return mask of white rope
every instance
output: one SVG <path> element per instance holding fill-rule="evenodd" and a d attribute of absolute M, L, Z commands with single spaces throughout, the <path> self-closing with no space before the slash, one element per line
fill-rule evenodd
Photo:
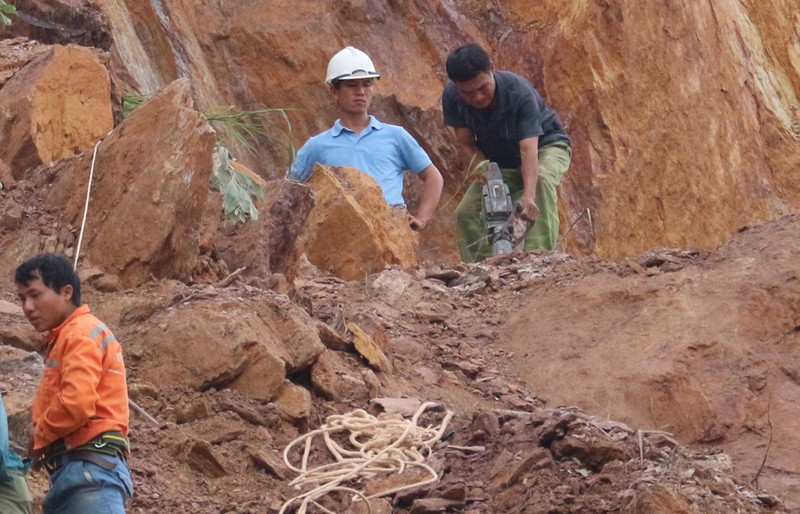
<path fill-rule="evenodd" d="M 94 147 L 88 182 L 84 209 L 82 221 L 74 259 L 73 269 L 76 271 L 85 228 L 92 185 L 98 146 L 113 130 L 112 130 L 98 140 Z"/>
<path fill-rule="evenodd" d="M 326 424 L 290 442 L 283 452 L 284 461 L 291 470 L 300 475 L 288 484 L 300 490 L 304 486 L 313 486 L 313 488 L 286 501 L 278 513 L 283 514 L 292 503 L 302 500 L 296 514 L 305 514 L 312 503 L 326 513 L 332 513 L 316 501 L 334 491 L 348 492 L 365 501 L 369 512 L 373 512 L 367 499 L 386 495 L 436 482 L 439 478 L 435 470 L 423 461 L 432 454 L 432 445 L 441 439 L 454 413 L 447 410 L 439 427 L 419 427 L 417 423 L 421 415 L 429 408 L 438 404 L 429 402 L 421 405 L 411 420 L 384 415 L 380 419 L 360 409 L 343 415 L 333 415 L 327 418 Z M 343 486 L 345 482 L 356 482 L 364 478 L 372 478 L 379 474 L 403 473 L 409 466 L 421 468 L 431 476 L 416 482 L 376 493 L 369 496 L 353 487 Z M 319 434 L 336 461 L 309 469 L 308 462 L 314 438 Z M 297 466 L 290 461 L 289 454 L 292 448 L 303 441 L 304 445 L 301 461 Z M 344 434 L 354 449 L 345 448 L 332 438 L 332 434 Z"/>

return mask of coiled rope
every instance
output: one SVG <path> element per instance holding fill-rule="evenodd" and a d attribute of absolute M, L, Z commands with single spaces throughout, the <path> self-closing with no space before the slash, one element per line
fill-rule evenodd
<path fill-rule="evenodd" d="M 439 478 L 435 470 L 423 461 L 432 454 L 432 445 L 441 439 L 454 413 L 447 410 L 438 427 L 421 427 L 417 425 L 420 416 L 428 409 L 438 405 L 431 402 L 423 403 L 410 420 L 386 415 L 379 418 L 359 409 L 343 415 L 333 415 L 327 418 L 326 424 L 290 442 L 283 452 L 284 461 L 291 470 L 300 475 L 288 484 L 299 489 L 309 485 L 314 488 L 285 502 L 278 513 L 284 514 L 290 505 L 297 501 L 302 501 L 296 514 L 305 514 L 312 503 L 327 514 L 336 514 L 318 503 L 319 499 L 334 491 L 351 493 L 365 502 L 369 512 L 372 512 L 368 499 L 387 495 L 436 482 Z M 413 483 L 368 495 L 352 486 L 342 485 L 346 482 L 350 484 L 381 474 L 403 473 L 408 467 L 418 467 L 426 471 L 429 477 Z M 336 461 L 309 469 L 308 462 L 314 438 L 318 435 L 322 437 L 328 450 Z M 301 443 L 305 443 L 301 461 L 297 466 L 290 461 L 289 454 L 293 447 Z M 332 438 L 334 434 L 345 434 L 352 448 L 345 448 Z"/>

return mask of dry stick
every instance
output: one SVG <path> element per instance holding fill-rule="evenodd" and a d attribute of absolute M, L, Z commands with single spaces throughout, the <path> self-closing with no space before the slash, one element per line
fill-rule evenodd
<path fill-rule="evenodd" d="M 145 417 L 149 421 L 155 424 L 159 423 L 157 419 L 147 413 L 143 408 L 138 405 L 132 400 L 129 399 L 129 405 L 136 411 Z"/>
<path fill-rule="evenodd" d="M 556 245 L 563 250 L 563 245 L 560 243 L 566 243 L 567 237 L 575 225 L 582 219 L 588 215 L 590 227 L 593 235 L 594 235 L 594 232 L 591 221 L 591 213 L 588 207 L 585 212 L 584 212 L 573 222 L 565 233 L 560 239 L 559 244 Z"/>
<path fill-rule="evenodd" d="M 462 179 L 458 183 L 452 195 L 437 207 L 437 210 L 441 211 L 447 206 L 454 200 L 456 196 L 459 196 L 459 192 L 463 187 L 470 179 L 474 178 L 474 173 L 475 169 L 473 166 L 475 160 L 475 155 L 473 155 L 469 162 L 467 166 L 468 171 L 464 174 Z"/>
<path fill-rule="evenodd" d="M 639 447 L 640 461 L 644 460 L 643 448 L 645 435 L 660 435 L 675 446 L 679 446 L 679 443 L 673 438 L 671 433 L 663 431 L 655 430 L 644 430 L 638 429 L 635 434 L 637 438 Z"/>
<path fill-rule="evenodd" d="M 535 413 L 524 411 L 513 410 L 501 409 L 493 409 L 493 411 L 501 415 L 518 418 L 531 416 Z"/>
<path fill-rule="evenodd" d="M 637 435 L 639 451 L 640 462 L 644 462 L 643 447 L 643 434 L 641 430 L 637 430 Z"/>
<path fill-rule="evenodd" d="M 233 280 L 235 278 L 239 275 L 246 270 L 246 267 L 241 267 L 230 274 L 222 280 L 218 282 L 215 286 L 218 288 L 223 288 L 228 286 Z"/>
<path fill-rule="evenodd" d="M 98 148 L 103 139 L 113 131 L 113 129 L 106 134 L 107 135 L 101 137 L 97 142 L 94 147 L 93 153 L 87 185 L 87 190 L 81 226 L 75 252 L 75 256 L 73 266 L 73 270 L 77 270 L 78 261 L 80 255 L 80 251 L 87 219 L 89 203 L 90 199 L 94 172 Z"/>
<path fill-rule="evenodd" d="M 771 409 L 771 392 L 770 390 L 768 397 L 767 416 L 767 420 L 770 432 L 767 448 L 761 464 L 756 474 L 750 483 L 755 485 L 756 488 L 759 488 L 758 479 L 765 466 L 770 448 L 772 443 L 774 430 L 772 425 L 770 413 Z"/>
<path fill-rule="evenodd" d="M 470 452 L 482 452 L 486 451 L 486 446 L 466 446 L 448 445 L 447 448 L 461 451 Z"/>

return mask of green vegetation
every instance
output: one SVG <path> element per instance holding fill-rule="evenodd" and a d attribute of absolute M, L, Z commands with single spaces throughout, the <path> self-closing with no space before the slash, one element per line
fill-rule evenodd
<path fill-rule="evenodd" d="M 263 190 L 251 177 L 244 174 L 231 165 L 235 159 L 221 141 L 226 141 L 260 157 L 254 146 L 258 138 L 267 138 L 278 141 L 288 147 L 287 166 L 294 160 L 295 150 L 291 142 L 291 124 L 287 114 L 288 109 L 268 108 L 245 111 L 237 111 L 231 106 L 215 106 L 201 111 L 219 134 L 212 173 L 212 188 L 223 195 L 223 208 L 226 219 L 236 223 L 258 219 L 258 211 L 254 202 L 258 199 L 263 199 Z M 126 91 L 123 97 L 122 109 L 124 118 L 150 97 L 134 92 Z M 276 115 L 282 120 L 278 123 L 272 121 Z"/>
<path fill-rule="evenodd" d="M 264 200 L 264 190 L 251 177 L 236 170 L 232 165 L 233 160 L 226 147 L 217 144 L 214 160 L 214 167 L 211 178 L 212 188 L 222 194 L 224 215 L 226 220 L 242 223 L 249 219 L 254 221 L 258 219 L 258 212 L 253 199 Z"/>
<path fill-rule="evenodd" d="M 17 13 L 16 8 L 12 5 L 7 4 L 4 0 L 0 0 L 0 24 L 5 25 L 10 25 L 13 21 L 6 15 L 13 15 Z"/>
<path fill-rule="evenodd" d="M 215 128 L 233 141 L 237 143 L 247 150 L 255 153 L 254 141 L 259 137 L 265 137 L 277 140 L 273 135 L 276 129 L 289 151 L 288 158 L 290 164 L 294 158 L 295 150 L 291 142 L 290 136 L 292 128 L 287 113 L 289 109 L 275 108 L 269 108 L 245 111 L 235 111 L 232 106 L 216 106 L 201 111 Z M 271 120 L 276 114 L 282 119 L 281 123 L 276 123 Z"/>
<path fill-rule="evenodd" d="M 289 164 L 294 160 L 295 150 L 291 142 L 291 136 L 292 127 L 287 113 L 293 109 L 275 108 L 267 108 L 242 111 L 238 111 L 232 106 L 212 106 L 201 111 L 219 134 L 233 146 L 236 145 L 259 156 L 255 149 L 255 142 L 260 137 L 268 138 L 283 144 L 288 148 L 287 159 Z M 124 118 L 129 116 L 133 110 L 149 99 L 149 96 L 126 90 L 123 98 L 122 109 Z M 280 118 L 279 122 L 273 121 L 276 116 Z"/>
<path fill-rule="evenodd" d="M 468 177 L 474 177 L 483 174 L 487 169 L 490 162 L 489 160 L 483 160 L 472 166 L 475 160 L 474 154 L 468 166 L 469 171 L 468 173 Z"/>
<path fill-rule="evenodd" d="M 123 95 L 122 110 L 123 117 L 127 118 L 136 108 L 148 99 L 148 97 L 132 91 L 126 90 Z"/>

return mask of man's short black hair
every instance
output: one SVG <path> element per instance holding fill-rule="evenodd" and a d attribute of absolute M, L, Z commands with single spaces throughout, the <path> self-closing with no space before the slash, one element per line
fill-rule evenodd
<path fill-rule="evenodd" d="M 75 306 L 80 306 L 80 281 L 70 260 L 63 256 L 50 253 L 44 253 L 27 260 L 17 267 L 15 274 L 15 283 L 20 284 L 25 284 L 39 277 L 45 285 L 59 294 L 65 285 L 71 285 L 73 290 L 71 301 Z"/>
<path fill-rule="evenodd" d="M 452 51 L 448 56 L 446 62 L 446 69 L 449 79 L 455 82 L 461 82 L 470 80 L 482 73 L 489 73 L 491 69 L 491 61 L 487 52 L 476 43 L 471 43 L 460 47 Z"/>

